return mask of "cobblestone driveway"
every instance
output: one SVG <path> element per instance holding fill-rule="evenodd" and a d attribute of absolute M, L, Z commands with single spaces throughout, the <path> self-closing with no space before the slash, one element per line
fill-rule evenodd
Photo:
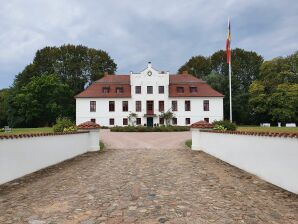
<path fill-rule="evenodd" d="M 102 153 L 89 153 L 11 183 L 0 186 L 0 223 L 29 223 L 33 224 L 54 223 L 82 223 L 86 224 L 99 223 L 221 223 L 298 223 L 298 197 L 239 170 L 201 152 L 193 152 L 184 148 L 184 141 L 190 137 L 190 133 L 110 133 L 106 130 L 101 130 L 103 138 L 109 148 Z"/>

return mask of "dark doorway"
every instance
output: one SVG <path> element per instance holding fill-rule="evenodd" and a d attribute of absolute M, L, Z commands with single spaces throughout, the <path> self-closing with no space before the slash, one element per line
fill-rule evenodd
<path fill-rule="evenodd" d="M 153 127 L 153 117 L 147 117 L 147 127 Z"/>

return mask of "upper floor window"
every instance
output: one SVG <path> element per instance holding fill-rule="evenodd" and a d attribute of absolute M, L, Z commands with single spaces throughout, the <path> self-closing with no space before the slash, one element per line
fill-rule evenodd
<path fill-rule="evenodd" d="M 123 87 L 116 87 L 116 93 L 118 94 L 122 94 L 124 91 Z"/>
<path fill-rule="evenodd" d="M 187 100 L 185 102 L 185 111 L 191 111 L 191 101 Z"/>
<path fill-rule="evenodd" d="M 141 86 L 135 86 L 135 93 L 137 94 L 141 94 Z"/>
<path fill-rule="evenodd" d="M 178 105 L 177 101 L 172 101 L 172 111 L 178 111 Z"/>
<path fill-rule="evenodd" d="M 153 94 L 153 86 L 147 86 L 147 94 Z"/>
<path fill-rule="evenodd" d="M 184 93 L 184 87 L 176 87 L 177 94 L 178 93 Z"/>
<path fill-rule="evenodd" d="M 159 86 L 159 94 L 164 94 L 164 86 Z"/>
<path fill-rule="evenodd" d="M 110 87 L 103 87 L 102 90 L 103 93 L 109 93 L 110 91 Z"/>
<path fill-rule="evenodd" d="M 109 101 L 109 111 L 111 112 L 115 111 L 115 101 Z"/>
<path fill-rule="evenodd" d="M 122 108 L 123 112 L 127 112 L 128 110 L 128 101 L 122 101 Z"/>
<path fill-rule="evenodd" d="M 141 101 L 136 101 L 136 112 L 141 112 L 142 108 L 141 107 Z"/>
<path fill-rule="evenodd" d="M 159 112 L 164 112 L 164 101 L 159 101 Z"/>
<path fill-rule="evenodd" d="M 190 87 L 190 93 L 197 93 L 197 87 Z"/>
<path fill-rule="evenodd" d="M 209 111 L 209 100 L 204 100 L 203 103 L 203 110 L 205 111 Z"/>
<path fill-rule="evenodd" d="M 96 101 L 90 101 L 90 112 L 96 112 Z"/>

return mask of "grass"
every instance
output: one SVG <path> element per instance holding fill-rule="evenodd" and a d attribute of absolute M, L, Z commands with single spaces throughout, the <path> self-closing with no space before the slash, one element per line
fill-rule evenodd
<path fill-rule="evenodd" d="M 101 141 L 99 142 L 100 146 L 100 150 L 103 150 L 105 148 L 105 144 Z"/>
<path fill-rule="evenodd" d="M 13 134 L 21 134 L 38 133 L 46 133 L 53 132 L 53 131 L 52 127 L 43 127 L 41 128 L 12 128 L 12 131 L 10 132 L 0 132 L 0 135 Z"/>
<path fill-rule="evenodd" d="M 259 132 L 284 132 L 297 133 L 298 131 L 298 127 L 269 127 L 251 126 L 238 126 L 237 129 L 237 131 L 242 131 Z"/>
<path fill-rule="evenodd" d="M 191 148 L 192 144 L 192 140 L 190 139 L 186 141 L 185 144 L 188 148 Z"/>

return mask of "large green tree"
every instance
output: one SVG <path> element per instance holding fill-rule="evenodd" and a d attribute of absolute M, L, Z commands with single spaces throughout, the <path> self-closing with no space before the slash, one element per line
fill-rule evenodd
<path fill-rule="evenodd" d="M 14 83 L 15 88 L 19 88 L 25 85 L 30 81 L 32 77 L 53 74 L 57 74 L 59 78 L 73 90 L 75 94 L 76 94 L 82 91 L 86 85 L 90 85 L 94 81 L 101 78 L 105 71 L 112 75 L 116 70 L 117 66 L 107 53 L 104 51 L 86 47 L 81 45 L 64 45 L 59 47 L 46 47 L 37 51 L 34 59 L 32 63 L 25 67 L 23 71 L 16 76 Z"/>
<path fill-rule="evenodd" d="M 10 101 L 10 107 L 8 111 L 8 121 L 11 126 L 26 127 L 30 127 L 47 126 L 52 125 L 55 121 L 57 117 L 62 116 L 70 116 L 74 113 L 73 100 L 73 90 L 66 84 L 62 82 L 58 75 L 53 74 L 51 75 L 45 75 L 32 77 L 29 83 L 28 83 L 19 90 L 15 92 L 13 96 L 11 96 Z"/>
<path fill-rule="evenodd" d="M 10 89 L 1 89 L 0 92 L 0 128 L 1 128 L 9 123 L 7 123 L 8 111 L 8 102 L 10 91 Z"/>
<path fill-rule="evenodd" d="M 233 116 L 233 120 L 237 122 L 246 124 L 252 122 L 253 118 L 248 107 L 248 99 L 249 95 L 248 92 L 250 84 L 258 77 L 261 65 L 263 62 L 263 57 L 254 52 L 248 51 L 238 48 L 231 51 L 232 63 L 232 82 Z M 209 57 L 199 56 L 193 57 L 180 68 L 179 73 L 183 70 L 187 70 L 191 73 L 204 80 L 215 89 L 225 95 L 224 100 L 224 118 L 229 120 L 229 92 L 228 65 L 226 62 L 226 52 L 222 50 L 216 52 Z"/>

